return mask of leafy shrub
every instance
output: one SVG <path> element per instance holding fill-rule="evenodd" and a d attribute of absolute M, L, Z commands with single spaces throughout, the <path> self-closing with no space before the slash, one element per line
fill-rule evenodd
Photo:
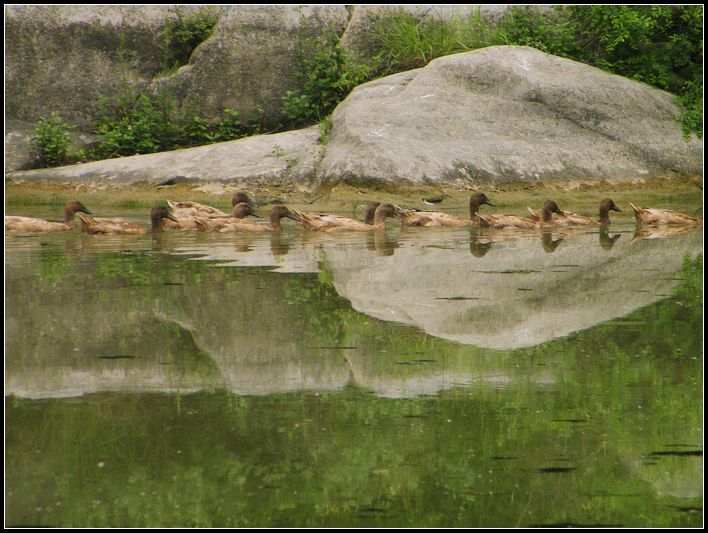
<path fill-rule="evenodd" d="M 419 16 L 402 9 L 374 16 L 371 21 L 371 30 L 362 37 L 362 47 L 373 60 L 373 67 L 377 74 L 383 75 L 421 67 L 437 57 L 462 52 L 493 45 L 503 44 L 503 37 L 500 31 L 477 11 L 465 17 L 456 17 L 450 20 L 446 20 L 430 15 Z"/>
<path fill-rule="evenodd" d="M 166 19 L 160 33 L 165 60 L 166 69 L 176 69 L 188 63 L 192 53 L 197 46 L 211 36 L 214 27 L 218 21 L 212 10 L 208 8 L 202 8 L 197 14 L 186 14 L 182 8 L 177 8 L 171 12 L 172 17 Z"/>
<path fill-rule="evenodd" d="M 334 109 L 351 91 L 355 86 L 369 79 L 369 66 L 353 55 L 345 52 L 340 43 L 338 35 L 333 31 L 327 31 L 321 36 L 308 35 L 301 36 L 298 58 L 299 66 L 297 76 L 302 85 L 302 91 L 288 91 L 281 99 L 281 111 L 291 127 L 317 122 L 329 115 Z"/>
<path fill-rule="evenodd" d="M 52 113 L 48 116 L 39 118 L 34 134 L 34 144 L 36 149 L 39 165 L 42 167 L 59 166 L 65 162 L 70 143 L 69 130 L 73 126 L 63 121 L 56 113 Z"/>
<path fill-rule="evenodd" d="M 226 109 L 222 121 L 210 123 L 197 115 L 180 110 L 175 99 L 166 93 L 155 95 L 130 92 L 113 102 L 104 101 L 100 107 L 94 129 L 99 137 L 99 146 L 94 150 L 93 158 L 108 158 L 157 152 L 242 138 L 262 131 L 263 110 L 258 106 L 254 111 L 254 117 L 245 124 L 241 122 L 238 111 Z"/>

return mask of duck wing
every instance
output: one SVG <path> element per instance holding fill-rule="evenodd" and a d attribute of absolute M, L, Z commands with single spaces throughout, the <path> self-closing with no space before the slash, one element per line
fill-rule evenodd
<path fill-rule="evenodd" d="M 207 205 L 189 201 L 176 202 L 169 200 L 166 201 L 172 210 L 172 214 L 177 218 L 191 217 L 200 216 L 204 217 L 229 216 L 229 214 L 225 213 L 218 209 Z"/>
<path fill-rule="evenodd" d="M 670 210 L 658 208 L 644 208 L 636 207 L 634 204 L 630 203 L 635 215 L 637 222 L 645 224 L 669 224 L 688 225 L 697 224 L 700 219 Z"/>
<path fill-rule="evenodd" d="M 65 231 L 73 229 L 74 225 L 61 222 L 53 222 L 42 219 L 18 216 L 5 216 L 5 231 L 12 232 L 40 232 L 61 231 Z"/>

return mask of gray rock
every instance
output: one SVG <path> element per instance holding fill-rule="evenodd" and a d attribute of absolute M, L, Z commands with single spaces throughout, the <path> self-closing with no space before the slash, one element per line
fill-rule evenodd
<path fill-rule="evenodd" d="M 27 5 L 5 7 L 5 107 L 7 117 L 34 122 L 41 116 L 54 112 L 71 122 L 84 127 L 91 123 L 101 96 L 111 98 L 130 88 L 144 88 L 155 74 L 163 68 L 163 56 L 157 35 L 171 6 L 83 6 L 50 6 Z"/>
<path fill-rule="evenodd" d="M 271 122 L 277 119 L 281 96 L 288 90 L 298 89 L 299 83 L 295 78 L 297 46 L 303 23 L 315 33 L 329 27 L 343 33 L 349 14 L 343 6 L 213 6 L 209 8 L 219 20 L 212 36 L 195 49 L 189 64 L 170 76 L 158 76 L 165 66 L 159 33 L 164 23 L 177 6 L 8 6 L 5 11 L 6 38 L 6 116 L 32 122 L 54 111 L 66 120 L 83 127 L 91 126 L 101 98 L 113 99 L 134 89 L 171 90 L 181 105 L 206 118 L 215 120 L 222 117 L 224 108 L 236 109 L 246 118 L 258 104 L 262 106 Z M 179 6 L 186 13 L 196 13 L 203 6 Z"/>
<path fill-rule="evenodd" d="M 680 124 L 673 118 L 680 113 L 670 94 L 574 61 L 553 56 L 528 47 L 499 46 L 438 58 L 423 68 L 383 78 L 359 86 L 336 109 L 320 176 L 324 181 L 446 183 L 477 184 L 492 181 L 557 179 L 629 179 L 702 174 L 702 141 L 683 139 Z"/>
<path fill-rule="evenodd" d="M 100 180 L 105 183 L 127 183 L 141 181 L 160 183 L 170 179 L 184 177 L 195 180 L 233 182 L 247 182 L 252 185 L 269 184 L 284 181 L 311 182 L 314 177 L 316 163 L 321 157 L 321 146 L 318 142 L 320 136 L 318 126 L 305 129 L 269 135 L 261 135 L 233 141 L 167 152 L 133 156 L 54 168 L 5 173 L 8 179 L 41 180 L 82 181 Z"/>
<path fill-rule="evenodd" d="M 348 14 L 344 6 L 238 6 L 227 9 L 220 19 L 212 37 L 195 49 L 189 64 L 170 77 L 155 80 L 152 89 L 167 88 L 179 96 L 184 106 L 203 116 L 221 117 L 225 108 L 237 109 L 247 119 L 258 105 L 264 109 L 267 123 L 274 124 L 280 119 L 281 98 L 287 91 L 299 88 L 302 84 L 296 78 L 298 43 L 303 27 L 315 33 L 331 29 L 341 34 L 347 22 Z"/>

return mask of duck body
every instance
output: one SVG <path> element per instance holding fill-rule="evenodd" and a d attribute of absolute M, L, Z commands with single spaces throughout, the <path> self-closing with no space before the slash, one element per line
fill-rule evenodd
<path fill-rule="evenodd" d="M 176 218 L 205 217 L 207 218 L 220 216 L 227 217 L 228 214 L 216 208 L 195 202 L 189 201 L 182 201 L 178 202 L 167 200 L 167 202 L 172 211 L 173 216 Z"/>
<path fill-rule="evenodd" d="M 585 225 L 594 226 L 601 225 L 610 226 L 609 211 L 613 211 L 622 212 L 610 198 L 604 198 L 600 203 L 598 220 L 571 212 L 567 211 L 561 211 L 562 215 L 559 216 L 555 213 L 551 213 L 551 218 L 553 225 L 566 226 L 576 226 Z M 534 210 L 529 207 L 528 210 L 533 220 L 538 221 L 542 221 L 542 213 Z"/>
<path fill-rule="evenodd" d="M 565 216 L 554 201 L 548 199 L 544 204 L 539 220 L 534 220 L 530 218 L 525 218 L 514 215 L 495 214 L 489 215 L 477 215 L 480 219 L 480 225 L 484 227 L 488 227 L 496 229 L 531 229 L 555 225 L 552 217 L 554 213 L 563 217 Z"/>
<path fill-rule="evenodd" d="M 666 224 L 683 225 L 694 225 L 700 222 L 699 218 L 694 217 L 666 209 L 648 208 L 642 208 L 630 203 L 634 213 L 637 224 L 656 225 Z"/>
<path fill-rule="evenodd" d="M 562 211 L 563 215 L 561 216 L 553 215 L 552 220 L 554 225 L 565 226 L 588 225 L 599 225 L 598 221 L 592 218 L 567 211 Z M 542 217 L 540 211 L 535 211 L 529 207 L 526 209 L 530 212 L 531 219 L 537 222 L 541 221 Z"/>
<path fill-rule="evenodd" d="M 229 217 L 229 214 L 222 211 L 217 208 L 203 204 L 191 201 L 176 201 L 166 200 L 174 216 L 179 219 L 193 219 L 197 217 L 205 218 L 222 217 Z M 247 194 L 239 191 L 235 193 L 232 199 L 232 208 L 241 203 L 245 203 L 253 207 L 253 203 Z M 191 221 L 186 223 L 188 228 L 194 228 L 195 224 Z"/>
<path fill-rule="evenodd" d="M 42 219 L 20 216 L 5 216 L 5 232 L 43 232 L 66 231 L 73 230 L 76 226 L 74 219 L 74 215 L 78 212 L 92 214 L 81 202 L 74 201 L 67 204 L 64 211 L 64 222 L 54 222 Z"/>
<path fill-rule="evenodd" d="M 117 218 L 107 219 L 97 219 L 84 215 L 80 215 L 82 231 L 91 234 L 111 234 L 140 235 L 153 232 L 162 232 L 163 220 L 168 219 L 176 222 L 178 220 L 163 206 L 155 206 L 151 211 L 151 228 L 147 228 L 124 219 Z"/>
<path fill-rule="evenodd" d="M 305 229 L 324 232 L 349 231 L 356 231 L 361 232 L 381 229 L 385 229 L 385 221 L 387 217 L 392 216 L 399 217 L 402 210 L 391 204 L 379 204 L 375 209 L 373 221 L 369 223 L 356 220 L 336 215 L 319 213 L 305 212 L 293 209 L 293 213 L 295 217 Z"/>
<path fill-rule="evenodd" d="M 402 209 L 400 213 L 400 218 L 403 225 L 409 227 L 456 227 L 479 226 L 479 219 L 467 219 L 458 217 L 450 214 L 439 212 L 417 211 Z"/>
<path fill-rule="evenodd" d="M 171 229 L 197 229 L 201 231 L 217 231 L 222 227 L 245 218 L 247 216 L 251 216 L 260 217 L 253 210 L 251 205 L 245 202 L 241 202 L 234 206 L 230 215 L 217 217 L 191 216 L 177 217 L 177 222 L 173 222 L 168 220 L 164 223 L 165 227 Z"/>
<path fill-rule="evenodd" d="M 73 230 L 76 226 L 74 221 L 66 223 L 60 222 L 53 222 L 41 219 L 19 216 L 5 216 L 5 232 L 43 232 L 64 231 Z"/>
<path fill-rule="evenodd" d="M 238 232 L 278 232 L 282 231 L 281 218 L 290 218 L 299 222 L 299 220 L 285 205 L 277 205 L 273 206 L 270 216 L 270 223 L 266 225 L 253 221 L 244 219 L 246 210 L 249 214 L 256 215 L 251 210 L 250 206 L 243 202 L 234 207 L 232 214 L 239 215 L 225 218 L 196 219 L 197 228 L 201 231 L 225 233 Z"/>
<path fill-rule="evenodd" d="M 404 226 L 413 227 L 433 227 L 437 226 L 448 227 L 460 227 L 479 226 L 481 221 L 478 215 L 478 211 L 482 205 L 487 205 L 494 206 L 495 204 L 490 201 L 484 193 L 478 192 L 473 194 L 470 199 L 469 206 L 470 218 L 464 218 L 441 212 L 423 211 L 418 211 L 403 209 L 399 209 L 398 216 Z"/>
<path fill-rule="evenodd" d="M 533 229 L 538 228 L 540 222 L 514 215 L 496 214 L 491 214 L 487 215 L 478 215 L 480 219 L 480 226 L 497 229 Z"/>

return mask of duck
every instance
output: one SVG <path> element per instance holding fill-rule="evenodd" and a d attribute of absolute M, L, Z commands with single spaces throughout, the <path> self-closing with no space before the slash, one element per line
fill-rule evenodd
<path fill-rule="evenodd" d="M 700 223 L 700 219 L 687 215 L 666 209 L 648 208 L 642 208 L 636 206 L 630 202 L 630 206 L 632 207 L 637 224 L 656 225 L 666 224 L 679 225 L 694 225 Z"/>
<path fill-rule="evenodd" d="M 676 236 L 696 229 L 694 225 L 671 225 L 665 224 L 660 226 L 642 225 L 636 229 L 633 239 L 629 244 L 633 244 L 638 241 L 642 240 L 661 239 Z"/>
<path fill-rule="evenodd" d="M 183 201 L 179 202 L 166 200 L 173 214 L 176 218 L 197 217 L 204 217 L 208 218 L 217 217 L 229 217 L 228 214 L 216 208 L 203 204 L 191 201 Z M 245 192 L 237 191 L 232 198 L 232 208 L 241 203 L 246 203 L 253 206 L 253 203 Z"/>
<path fill-rule="evenodd" d="M 398 218 L 400 216 L 401 208 L 389 203 L 382 203 L 377 206 L 374 212 L 373 222 L 371 224 L 348 218 L 336 215 L 319 213 L 305 212 L 293 209 L 293 212 L 295 216 L 305 229 L 324 232 L 343 231 L 369 231 L 385 228 L 385 222 L 387 217 L 394 217 Z"/>
<path fill-rule="evenodd" d="M 214 231 L 225 225 L 235 222 L 235 219 L 243 219 L 247 216 L 262 217 L 253 211 L 252 205 L 245 202 L 235 204 L 229 216 L 219 217 L 187 216 L 177 217 L 177 222 L 165 221 L 164 228 L 181 230 L 184 229 L 200 229 L 208 231 Z M 197 226 L 200 221 L 202 226 Z"/>
<path fill-rule="evenodd" d="M 470 216 L 468 219 L 462 218 L 446 213 L 439 212 L 417 211 L 402 209 L 400 213 L 400 217 L 401 221 L 404 226 L 421 226 L 425 227 L 438 226 L 453 227 L 476 226 L 480 225 L 480 219 L 478 216 L 478 212 L 481 205 L 485 205 L 496 206 L 481 192 L 472 194 L 469 204 Z"/>
<path fill-rule="evenodd" d="M 282 231 L 281 218 L 289 218 L 299 222 L 299 219 L 284 205 L 274 205 L 270 214 L 270 221 L 268 225 L 258 223 L 254 221 L 249 221 L 242 218 L 235 217 L 227 219 L 196 219 L 197 228 L 201 231 L 208 231 L 224 233 L 233 232 L 278 232 Z M 221 220 L 225 220 L 225 223 L 221 224 Z"/>
<path fill-rule="evenodd" d="M 157 233 L 163 231 L 163 220 L 168 219 L 176 222 L 177 220 L 169 211 L 165 206 L 159 205 L 152 208 L 150 213 L 151 227 L 147 228 L 124 219 L 117 218 L 111 219 L 97 219 L 82 215 L 78 215 L 81 221 L 82 231 L 92 234 L 127 234 L 140 235 L 150 233 Z"/>
<path fill-rule="evenodd" d="M 5 216 L 5 232 L 41 232 L 64 231 L 73 230 L 76 226 L 74 217 L 77 212 L 92 214 L 80 201 L 72 201 L 66 204 L 64 211 L 64 222 L 54 222 L 42 219 L 20 216 Z"/>
<path fill-rule="evenodd" d="M 579 225 L 597 225 L 610 226 L 609 210 L 621 212 L 612 199 L 608 198 L 604 198 L 600 203 L 598 220 L 571 212 L 566 211 L 562 211 L 563 215 L 559 217 L 557 216 L 552 216 L 553 223 L 556 225 L 570 226 Z M 532 218 L 538 222 L 541 218 L 541 214 L 528 207 L 528 210 Z"/>
<path fill-rule="evenodd" d="M 553 225 L 552 213 L 555 213 L 564 216 L 555 201 L 551 200 L 547 200 L 543 205 L 542 214 L 539 221 L 514 215 L 506 215 L 500 214 L 484 215 L 478 214 L 480 221 L 480 226 L 498 229 L 532 229 L 550 225 Z"/>

